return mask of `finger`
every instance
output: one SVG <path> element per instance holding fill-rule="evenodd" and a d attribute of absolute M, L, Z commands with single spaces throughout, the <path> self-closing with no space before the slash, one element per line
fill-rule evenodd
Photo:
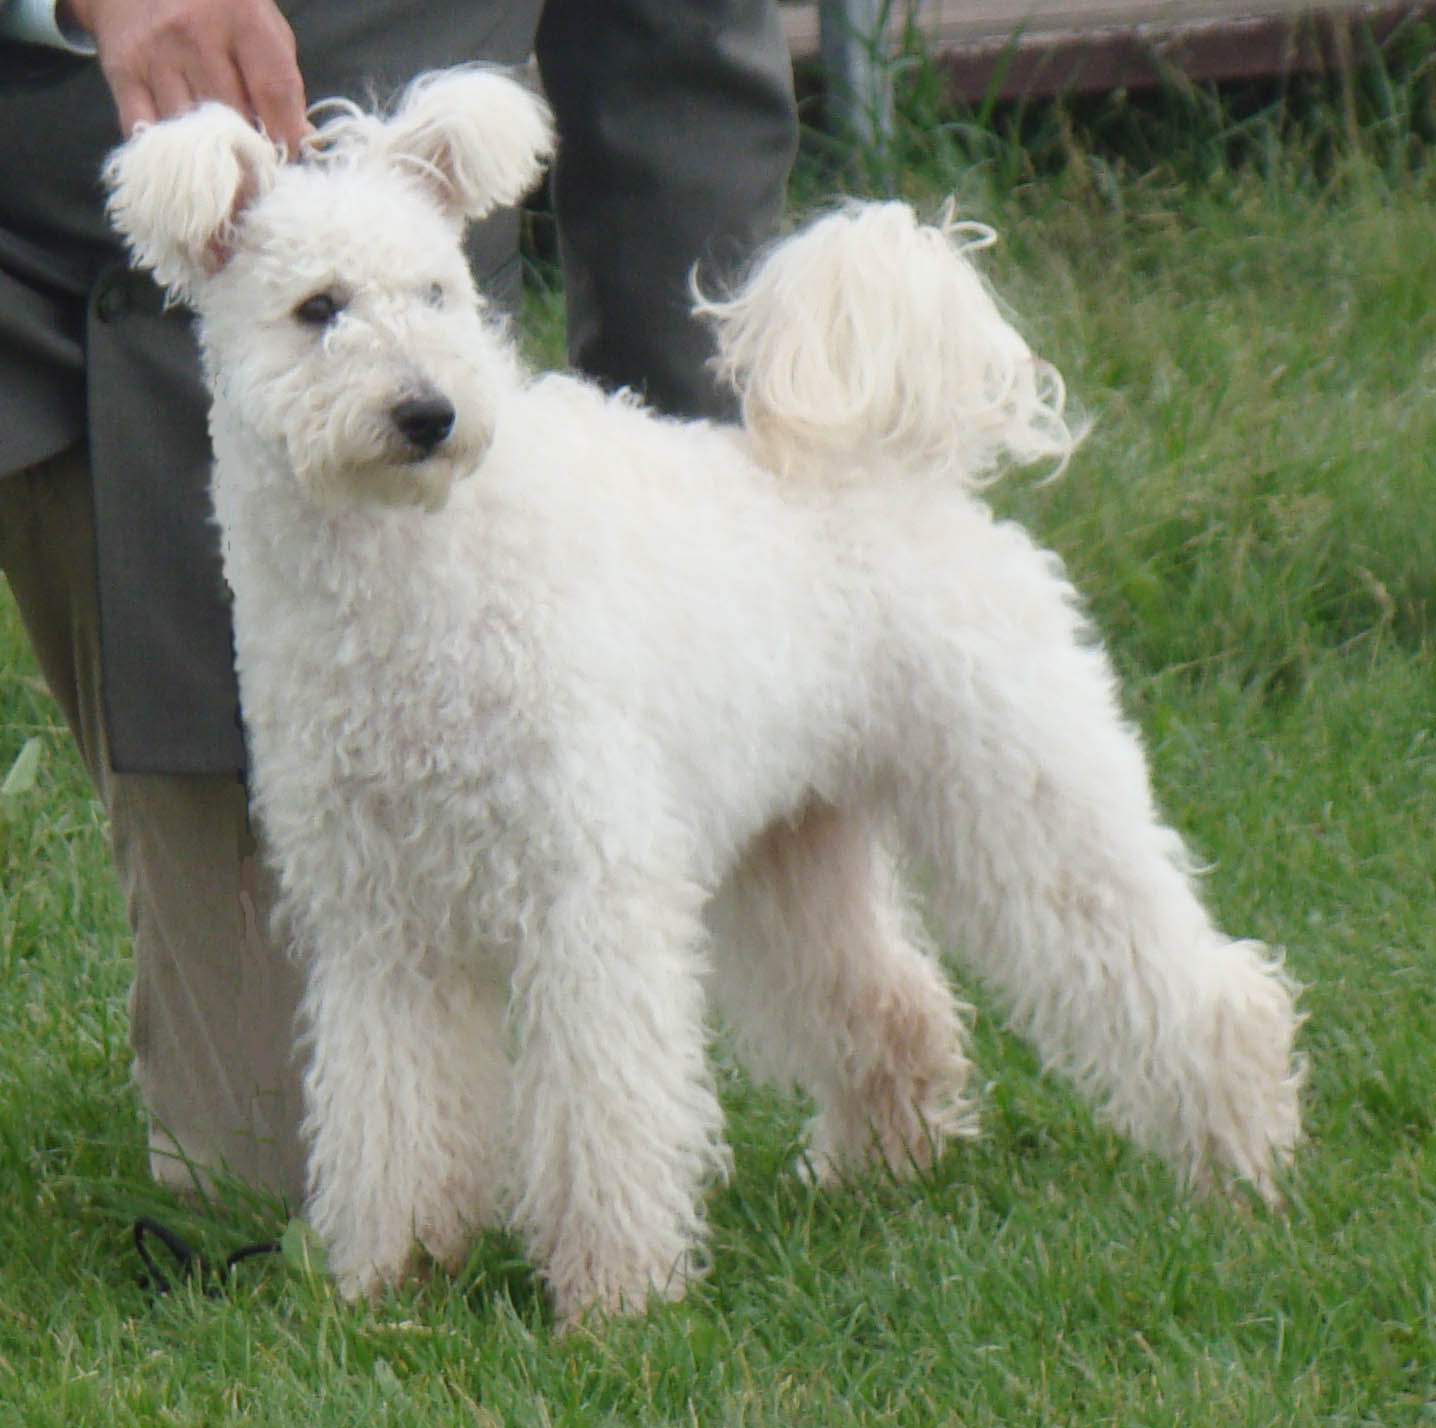
<path fill-rule="evenodd" d="M 274 142 L 283 144 L 291 155 L 297 154 L 301 140 L 313 130 L 307 119 L 305 90 L 298 64 L 292 31 L 276 16 L 273 22 L 245 27 L 235 38 L 234 61 L 246 92 L 249 110 Z"/>
<path fill-rule="evenodd" d="M 121 134 L 128 139 L 138 124 L 154 123 L 159 117 L 153 97 L 147 85 L 137 81 L 115 80 L 111 82 L 113 98 L 116 106 Z"/>
<path fill-rule="evenodd" d="M 161 120 L 186 111 L 194 106 L 195 97 L 183 70 L 171 66 L 155 67 L 150 79 L 149 86 L 157 118 Z"/>
<path fill-rule="evenodd" d="M 252 116 L 244 84 L 239 72 L 227 55 L 220 54 L 216 56 L 195 56 L 183 67 L 187 85 L 195 102 L 214 101 L 225 104 L 248 118 Z"/>
<path fill-rule="evenodd" d="M 249 87 L 249 102 L 251 111 L 261 124 L 266 134 L 277 144 L 282 144 L 290 157 L 297 155 L 301 141 L 314 130 L 307 118 L 303 85 L 296 69 L 291 76 L 283 78 L 267 75 Z"/>

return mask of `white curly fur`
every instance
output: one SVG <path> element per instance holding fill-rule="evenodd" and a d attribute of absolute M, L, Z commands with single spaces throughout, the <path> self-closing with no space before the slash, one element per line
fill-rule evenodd
<path fill-rule="evenodd" d="M 855 202 L 809 225 L 801 243 L 778 244 L 736 296 L 722 302 L 696 294 L 696 309 L 715 323 L 719 346 L 717 369 L 740 393 L 744 422 L 761 460 L 783 474 L 826 463 L 829 477 L 864 471 L 871 460 L 885 458 L 976 486 L 1000 473 L 1006 462 L 1065 461 L 1076 442 L 1063 415 L 1065 388 L 1054 367 L 1037 359 L 1006 320 L 967 254 L 995 241 L 986 225 L 957 221 L 950 202 L 936 226 L 922 226 L 908 204 Z"/>
<path fill-rule="evenodd" d="M 1144 756 L 1057 561 L 973 494 L 1007 460 L 1066 459 L 1061 390 L 1002 317 L 969 260 L 971 229 L 921 226 L 901 205 L 852 206 L 782 243 L 730 301 L 708 304 L 749 417 L 746 430 L 670 421 L 567 375 L 533 376 L 477 299 L 459 249 L 461 214 L 516 197 L 548 150 L 549 123 L 539 100 L 488 72 L 424 81 L 390 122 L 340 114 L 306 159 L 246 181 L 254 138 L 237 118 L 209 109 L 140 134 L 111 161 L 112 213 L 140 256 L 196 301 L 214 398 L 215 506 L 223 531 L 258 815 L 283 886 L 282 918 L 307 968 L 309 1212 L 345 1291 L 365 1291 L 407 1272 L 415 1242 L 457 1265 L 476 1227 L 506 1221 L 521 1234 L 563 1317 L 676 1293 L 703 1264 L 702 1192 L 729 1160 L 705 1049 L 712 1003 L 757 1071 L 803 1087 L 816 1104 L 808 1161 L 821 1178 L 846 1176 L 877 1159 L 902 1172 L 974 1130 L 961 1006 L 918 928 L 905 869 L 918 869 L 944 946 L 1002 998 L 1047 1062 L 1072 1076 L 1118 1125 L 1195 1185 L 1233 1173 L 1270 1198 L 1298 1133 L 1293 1000 L 1273 957 L 1217 931 L 1195 897 L 1180 842 L 1154 813 Z M 453 409 L 450 430 L 417 439 L 399 421 L 412 402 Z"/>

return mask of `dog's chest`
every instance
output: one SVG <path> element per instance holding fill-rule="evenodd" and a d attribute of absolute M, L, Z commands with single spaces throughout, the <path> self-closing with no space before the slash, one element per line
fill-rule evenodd
<path fill-rule="evenodd" d="M 283 639 L 254 639 L 241 657 L 241 691 L 251 743 L 254 790 L 267 835 L 294 882 L 301 885 L 312 862 L 319 885 L 333 885 L 336 861 L 354 878 L 353 899 L 384 904 L 434 955 L 508 944 L 520 915 L 511 903 L 528 880 L 521 870 L 545 835 L 541 822 L 557 803 L 554 746 L 542 704 L 525 698 L 527 640 L 500 611 L 486 605 L 451 621 L 420 617 L 336 620 L 325 628 L 326 639 L 296 649 Z"/>
<path fill-rule="evenodd" d="M 311 539 L 301 559 L 286 551 L 260 563 L 232 562 L 237 661 L 244 712 L 257 771 L 317 790 L 349 782 L 377 788 L 411 789 L 435 782 L 439 791 L 475 786 L 486 768 L 540 765 L 545 744 L 544 702 L 533 698 L 544 612 L 524 605 L 504 582 L 486 579 L 482 561 L 409 539 L 393 526 Z"/>
<path fill-rule="evenodd" d="M 373 617 L 337 615 L 322 625 L 318 641 L 294 641 L 279 635 L 237 636 L 242 702 L 252 735 L 276 753 L 291 748 L 322 777 L 332 779 L 351 769 L 402 783 L 452 775 L 477 762 L 514 757 L 536 732 L 523 691 L 529 666 L 528 639 L 499 611 L 487 607 L 456 616 L 410 606 Z"/>

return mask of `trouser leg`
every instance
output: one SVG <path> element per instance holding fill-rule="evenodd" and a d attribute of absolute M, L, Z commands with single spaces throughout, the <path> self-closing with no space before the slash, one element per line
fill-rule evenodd
<path fill-rule="evenodd" d="M 159 1181 L 191 1185 L 193 1166 L 222 1166 L 244 1182 L 282 1194 L 297 1206 L 304 1194 L 304 1158 L 298 1129 L 302 1118 L 301 1062 L 295 1046 L 296 1014 L 303 985 L 297 967 L 268 935 L 274 888 L 250 834 L 245 791 L 237 780 L 219 777 L 118 776 L 111 811 L 115 859 L 125 890 L 135 949 L 135 977 L 129 1002 L 135 1081 L 151 1117 L 151 1169 Z"/>
<path fill-rule="evenodd" d="M 44 679 L 74 737 L 102 802 L 107 802 L 110 771 L 104 752 L 104 734 L 100 687 L 98 617 L 96 604 L 91 500 L 85 447 L 78 445 L 34 467 L 0 479 L 0 561 Z"/>
<path fill-rule="evenodd" d="M 716 389 L 706 365 L 713 349 L 709 333 L 690 317 L 689 273 L 697 263 L 700 282 L 720 285 L 778 225 L 797 136 L 791 65 L 773 0 L 548 0 L 540 23 L 536 50 L 561 137 L 552 185 L 564 273 L 571 361 L 607 385 L 633 387 L 660 408 L 681 415 L 732 416 L 732 399 Z"/>
<path fill-rule="evenodd" d="M 163 1182 L 190 1185 L 187 1164 L 225 1168 L 244 1182 L 298 1199 L 303 1189 L 298 1068 L 293 1048 L 298 979 L 289 959 L 270 945 L 267 930 L 272 892 L 250 835 L 244 790 L 235 776 L 120 775 L 110 771 L 100 685 L 92 504 L 87 451 L 79 446 L 31 470 L 0 479 L 0 559 L 44 675 L 71 729 L 110 819 L 112 845 L 132 931 L 135 967 L 130 1010 L 135 1079 L 151 1122 L 152 1170 Z"/>

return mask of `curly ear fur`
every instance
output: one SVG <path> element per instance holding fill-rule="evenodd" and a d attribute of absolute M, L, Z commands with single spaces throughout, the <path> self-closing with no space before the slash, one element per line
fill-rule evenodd
<path fill-rule="evenodd" d="M 190 297 L 197 284 L 223 267 L 230 254 L 234 225 L 244 209 L 272 186 L 282 157 L 278 149 L 235 111 L 218 103 L 207 103 L 178 118 L 137 128 L 133 136 L 109 155 L 101 174 L 109 194 L 107 209 L 112 224 L 126 242 L 136 263 L 150 268 L 173 296 Z"/>
<path fill-rule="evenodd" d="M 185 300 L 229 259 L 236 222 L 247 207 L 271 189 L 285 155 L 234 110 L 209 102 L 180 117 L 140 128 L 107 158 L 103 171 L 110 220 L 127 244 L 136 263 L 149 268 L 172 295 Z M 384 123 L 342 104 L 340 117 L 322 128 L 311 154 L 365 152 L 414 171 L 442 206 L 456 218 L 479 218 L 495 208 L 515 203 L 536 183 L 554 147 L 553 121 L 544 99 L 506 72 L 493 67 L 469 66 L 423 75 L 410 85 L 393 117 Z"/>
<path fill-rule="evenodd" d="M 535 185 L 554 149 L 553 120 L 542 97 L 512 77 L 512 72 L 491 67 L 471 66 L 430 73 L 415 80 L 405 93 L 397 111 L 376 137 L 386 155 L 427 178 L 442 205 L 458 216 L 478 219 L 493 209 L 515 203 Z"/>

